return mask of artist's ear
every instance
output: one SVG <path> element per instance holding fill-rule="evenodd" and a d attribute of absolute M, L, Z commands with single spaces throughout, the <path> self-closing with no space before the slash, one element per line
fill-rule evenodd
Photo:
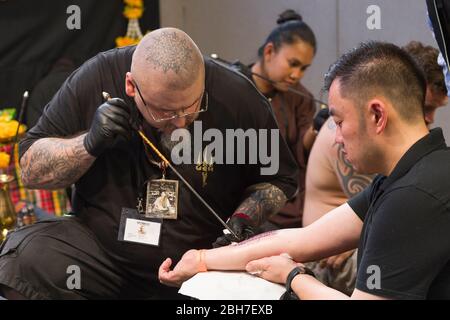
<path fill-rule="evenodd" d="M 132 74 L 129 72 L 126 73 L 125 82 L 125 91 L 128 96 L 133 97 L 136 95 L 136 89 L 132 78 Z"/>
<path fill-rule="evenodd" d="M 367 103 L 367 107 L 369 116 L 369 122 L 371 126 L 375 129 L 376 134 L 379 134 L 383 132 L 387 124 L 388 113 L 387 108 L 386 102 L 381 99 L 374 98 Z"/>

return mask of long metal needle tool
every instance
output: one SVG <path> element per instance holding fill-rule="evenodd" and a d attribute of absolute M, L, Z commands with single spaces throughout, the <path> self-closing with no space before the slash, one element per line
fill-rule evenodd
<path fill-rule="evenodd" d="M 25 91 L 23 95 L 21 107 L 19 111 L 17 119 L 18 123 L 18 124 L 14 138 L 13 144 L 15 145 L 17 143 L 18 139 L 19 132 L 20 126 L 23 120 L 23 117 L 27 103 L 29 96 L 29 92 L 27 91 Z"/>
<path fill-rule="evenodd" d="M 190 184 L 178 171 L 165 157 L 158 149 L 145 135 L 142 130 L 136 129 L 139 135 L 141 136 L 145 143 L 147 143 L 158 156 L 177 176 L 188 188 L 202 203 L 217 219 L 234 237 L 238 238 L 234 232 L 223 220 L 215 211 L 201 196 Z M 104 99 L 107 100 L 111 99 L 110 93 L 104 92 L 102 94 Z"/>

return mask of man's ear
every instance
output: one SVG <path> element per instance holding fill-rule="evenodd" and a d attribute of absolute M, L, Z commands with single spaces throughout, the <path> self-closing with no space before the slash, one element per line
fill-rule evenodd
<path fill-rule="evenodd" d="M 387 115 L 388 115 L 386 106 L 385 102 L 379 99 L 373 99 L 368 102 L 367 106 L 369 113 L 369 121 L 371 125 L 375 128 L 376 132 L 376 134 L 379 134 L 383 132 L 387 124 Z"/>
<path fill-rule="evenodd" d="M 125 91 L 128 96 L 133 97 L 136 95 L 136 90 L 134 84 L 132 80 L 132 76 L 130 72 L 128 72 L 126 73 L 125 82 Z"/>

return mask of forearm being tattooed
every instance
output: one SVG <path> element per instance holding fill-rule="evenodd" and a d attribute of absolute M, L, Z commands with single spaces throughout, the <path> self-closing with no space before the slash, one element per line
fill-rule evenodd
<path fill-rule="evenodd" d="M 26 152 L 22 157 L 20 161 L 22 181 L 27 188 L 52 189 L 67 187 L 75 182 L 85 173 L 95 160 L 95 157 L 91 156 L 84 148 L 83 141 L 86 134 L 83 134 L 77 137 L 68 139 L 58 138 L 44 138 L 36 141 Z"/>
<path fill-rule="evenodd" d="M 272 230 L 274 231 L 270 231 L 262 233 L 240 242 L 236 243 L 235 245 L 239 246 L 250 245 L 263 240 L 266 240 L 266 238 L 275 236 L 279 230 Z"/>
<path fill-rule="evenodd" d="M 267 218 L 276 213 L 285 205 L 287 198 L 282 190 L 272 184 L 266 183 L 262 183 L 251 186 L 247 190 L 248 196 L 239 206 L 234 213 L 242 213 L 248 216 L 254 226 L 258 226 L 267 220 Z"/>

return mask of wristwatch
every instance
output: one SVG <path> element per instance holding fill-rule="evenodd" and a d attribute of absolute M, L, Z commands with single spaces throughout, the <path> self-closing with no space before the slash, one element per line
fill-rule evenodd
<path fill-rule="evenodd" d="M 294 268 L 293 268 L 289 274 L 288 274 L 286 282 L 286 290 L 288 293 L 292 293 L 292 290 L 291 285 L 293 280 L 297 275 L 302 274 L 307 274 L 313 276 L 315 279 L 315 275 L 314 272 L 310 269 L 306 267 L 302 266 L 298 266 Z"/>

